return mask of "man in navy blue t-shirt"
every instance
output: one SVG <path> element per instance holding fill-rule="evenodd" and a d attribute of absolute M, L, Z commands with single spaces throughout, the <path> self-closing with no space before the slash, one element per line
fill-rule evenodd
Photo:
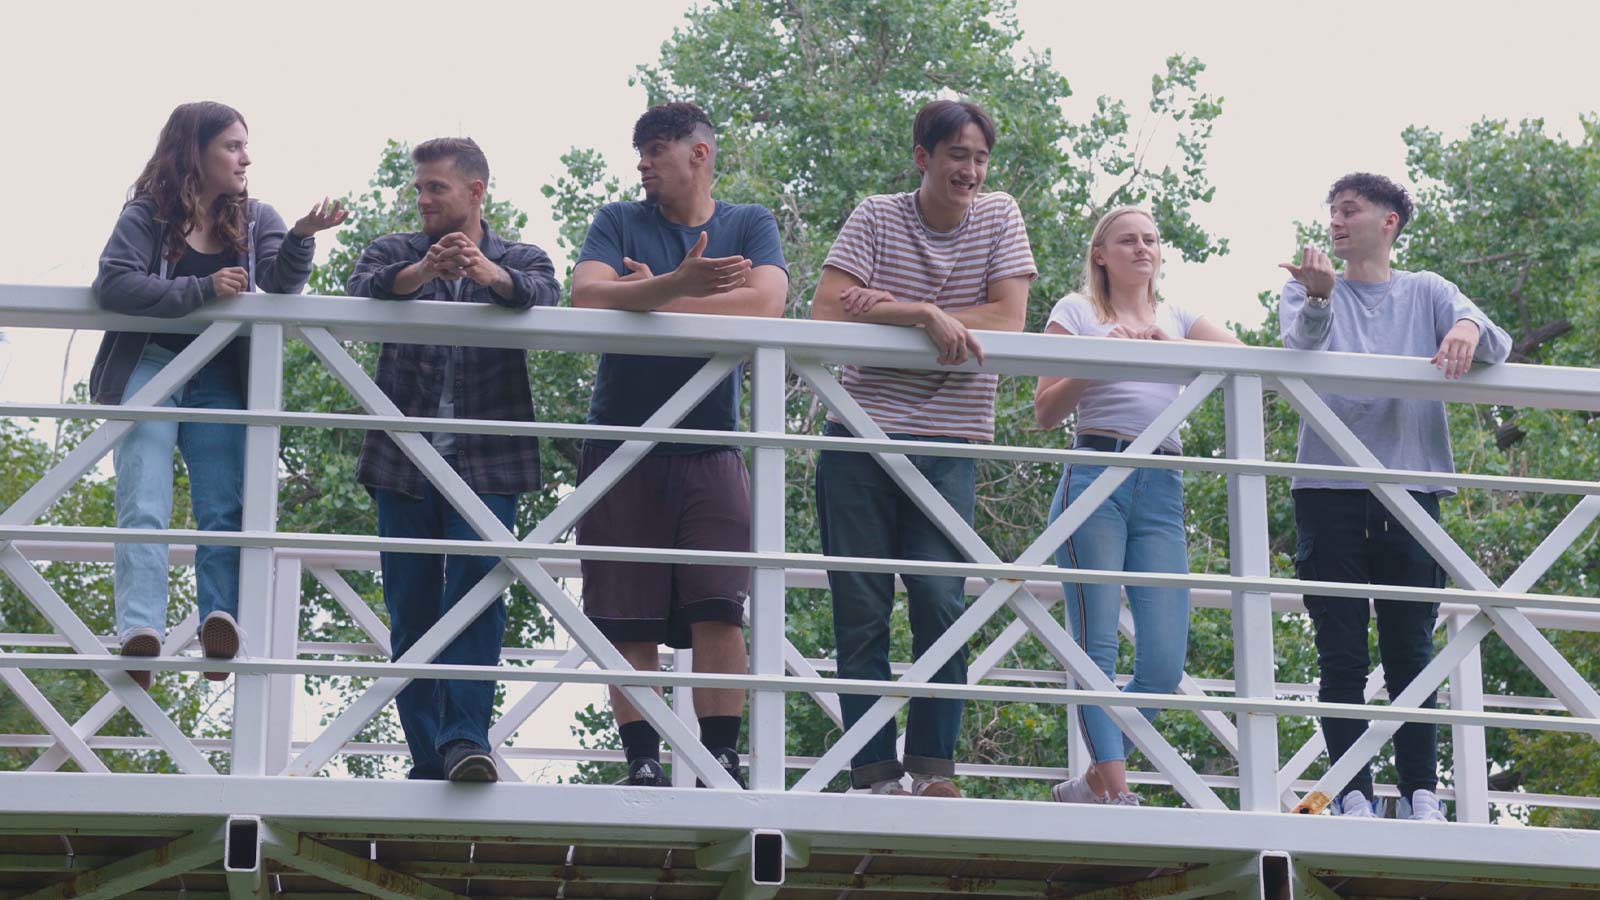
<path fill-rule="evenodd" d="M 638 118 L 633 135 L 645 201 L 606 204 L 591 224 L 573 275 L 572 303 L 580 308 L 776 317 L 783 315 L 788 278 L 776 221 L 766 207 L 719 202 L 711 196 L 716 148 L 716 134 L 706 113 L 690 102 L 656 105 Z M 742 623 L 750 576 L 748 568 L 597 561 L 582 561 L 585 612 L 637 670 L 657 671 L 659 644 L 694 649 L 694 671 L 743 674 L 748 668 Z M 663 443 L 658 445 L 582 517 L 576 530 L 579 544 L 730 551 L 750 550 L 749 477 L 740 451 L 729 446 Z M 601 358 L 588 418 L 591 424 L 639 426 L 704 365 L 704 359 L 608 354 Z M 702 741 L 740 783 L 737 745 L 744 703 L 743 691 L 699 688 L 694 692 Z M 658 734 L 617 688 L 610 691 L 633 785 L 664 785 Z M 682 420 L 678 427 L 705 430 L 737 430 L 741 373 L 735 371 Z M 616 441 L 587 441 L 578 478 L 585 479 L 617 446 Z"/>

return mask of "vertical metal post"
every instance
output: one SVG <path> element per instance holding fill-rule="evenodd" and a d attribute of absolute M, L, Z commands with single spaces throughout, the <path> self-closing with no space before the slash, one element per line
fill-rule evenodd
<path fill-rule="evenodd" d="M 275 425 L 246 425 L 243 491 L 242 530 L 246 532 L 274 532 L 277 518 L 279 428 Z M 268 675 L 234 675 L 233 743 L 230 772 L 236 775 L 258 776 L 265 774 L 268 751 Z M 274 552 L 273 548 L 244 548 L 240 555 L 239 623 L 244 636 L 240 652 L 257 655 L 272 653 Z M 251 329 L 251 347 L 248 384 L 248 408 L 253 411 L 281 411 L 284 334 L 281 324 L 254 324 Z"/>
<path fill-rule="evenodd" d="M 298 557 L 277 556 L 274 577 L 271 622 L 266 651 L 274 659 L 295 659 L 297 653 L 302 562 Z M 268 676 L 267 748 L 264 766 L 266 774 L 279 774 L 291 759 L 294 702 L 298 693 L 295 675 L 286 673 Z"/>
<path fill-rule="evenodd" d="M 1232 595 L 1232 618 L 1236 696 L 1253 698 L 1273 698 L 1275 679 L 1272 608 L 1269 593 L 1235 591 Z M 1228 475 L 1230 566 L 1232 575 L 1260 577 L 1271 574 L 1265 475 Z M 1249 712 L 1238 717 L 1241 810 L 1276 811 L 1281 808 L 1277 785 L 1278 751 L 1276 715 Z M 1253 375 L 1233 375 L 1225 385 L 1226 448 L 1229 459 L 1262 460 L 1266 456 L 1261 377 Z"/>
<path fill-rule="evenodd" d="M 750 602 L 751 674 L 777 680 L 785 675 L 783 656 L 786 633 L 784 569 L 765 566 L 754 569 Z M 750 694 L 750 786 L 753 790 L 782 791 L 786 785 L 785 694 L 780 690 L 762 690 Z M 758 447 L 752 451 L 752 550 L 756 553 L 782 553 L 785 549 L 785 453 L 781 447 Z M 752 371 L 752 431 L 779 435 L 785 432 L 786 411 L 785 354 L 781 348 L 762 347 L 755 350 Z"/>
<path fill-rule="evenodd" d="M 698 735 L 698 726 L 693 697 L 693 688 L 680 685 L 672 688 L 672 705 L 674 713 L 694 732 Z M 675 756 L 670 778 L 674 787 L 691 788 L 696 787 L 696 776 L 690 765 L 677 765 Z M 672 668 L 674 672 L 689 673 L 693 671 L 693 651 L 688 649 L 675 649 L 672 653 Z"/>
<path fill-rule="evenodd" d="M 1489 817 L 1486 744 L 1484 726 L 1468 725 L 1452 725 L 1453 779 L 1456 796 L 1456 820 L 1460 822 L 1488 823 Z M 1453 670 L 1450 679 L 1450 705 L 1453 710 L 1483 711 L 1483 697 L 1481 651 L 1475 646 Z M 1445 621 L 1449 636 L 1453 638 L 1472 616 L 1466 615 L 1452 615 Z"/>

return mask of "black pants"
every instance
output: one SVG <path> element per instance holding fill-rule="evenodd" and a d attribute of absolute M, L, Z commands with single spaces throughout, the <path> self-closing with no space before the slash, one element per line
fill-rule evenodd
<path fill-rule="evenodd" d="M 1443 588 L 1444 570 L 1369 490 L 1302 489 L 1293 491 L 1297 529 L 1296 570 L 1299 579 Z M 1371 664 L 1368 646 L 1370 611 L 1367 599 L 1305 595 L 1304 602 L 1313 623 L 1320 675 L 1320 702 L 1364 704 L 1364 688 Z M 1433 656 L 1433 633 L 1438 603 L 1380 599 L 1375 601 L 1379 652 L 1389 698 L 1398 696 Z M 1417 789 L 1435 790 L 1437 782 L 1437 727 L 1430 723 L 1406 723 L 1392 738 L 1400 792 L 1407 798 Z M 1361 736 L 1368 724 L 1364 718 L 1321 718 L 1330 761 L 1338 760 Z M 1356 789 L 1372 799 L 1371 765 L 1364 766 L 1337 795 Z M 1413 492 L 1413 496 L 1437 522 L 1439 515 L 1438 495 Z M 1434 708 L 1437 692 L 1430 693 L 1422 707 Z"/>

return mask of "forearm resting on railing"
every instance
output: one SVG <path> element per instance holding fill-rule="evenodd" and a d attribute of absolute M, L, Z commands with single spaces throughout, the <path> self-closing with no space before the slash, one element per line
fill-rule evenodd
<path fill-rule="evenodd" d="M 677 297 L 680 292 L 671 273 L 641 278 L 632 277 L 618 278 L 606 263 L 588 261 L 579 264 L 574 273 L 571 295 L 573 307 L 643 312 L 655 310 Z"/>
<path fill-rule="evenodd" d="M 757 266 L 750 271 L 747 285 L 735 289 L 705 296 L 676 296 L 654 309 L 660 312 L 688 313 L 766 317 L 780 317 L 784 312 L 788 283 L 787 274 L 778 266 Z"/>

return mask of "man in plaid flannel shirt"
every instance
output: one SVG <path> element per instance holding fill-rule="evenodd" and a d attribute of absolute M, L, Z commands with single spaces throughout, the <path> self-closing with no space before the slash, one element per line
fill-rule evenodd
<path fill-rule="evenodd" d="M 348 294 L 379 299 L 490 303 L 518 310 L 555 304 L 560 294 L 550 259 L 539 247 L 503 239 L 480 218 L 489 169 L 483 153 L 471 139 L 443 138 L 420 143 L 412 152 L 422 232 L 382 236 L 365 250 L 347 283 Z M 406 416 L 533 421 L 534 412 L 524 350 L 384 343 L 380 355 L 376 383 Z M 497 778 L 487 736 L 495 685 L 487 681 L 437 681 L 414 680 L 396 699 L 413 762 L 409 778 L 492 782 Z M 368 430 L 360 454 L 356 478 L 375 496 L 380 537 L 477 540 L 478 535 L 387 434 Z M 390 613 L 392 654 L 397 659 L 499 562 L 493 557 L 381 553 L 385 603 Z M 517 495 L 539 488 L 539 446 L 533 436 L 433 433 L 427 437 L 450 465 L 508 528 L 514 527 Z M 439 664 L 497 665 L 507 616 L 499 598 L 437 656 Z"/>

